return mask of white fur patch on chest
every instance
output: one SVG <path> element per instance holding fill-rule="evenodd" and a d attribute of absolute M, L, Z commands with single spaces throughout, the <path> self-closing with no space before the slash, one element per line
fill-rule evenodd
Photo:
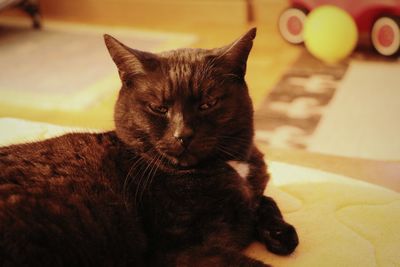
<path fill-rule="evenodd" d="M 239 174 L 239 176 L 245 180 L 246 180 L 250 170 L 249 168 L 249 164 L 247 162 L 241 161 L 230 161 L 226 162 Z"/>

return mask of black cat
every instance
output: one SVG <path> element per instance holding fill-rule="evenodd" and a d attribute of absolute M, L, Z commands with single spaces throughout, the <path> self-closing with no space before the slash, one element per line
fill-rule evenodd
<path fill-rule="evenodd" d="M 105 42 L 118 70 L 123 84 L 115 108 L 116 131 L 97 134 L 69 134 L 44 141 L 0 148 L 0 266 L 268 266 L 240 253 L 253 239 L 263 242 L 270 251 L 282 255 L 291 253 L 299 243 L 295 229 L 284 221 L 278 207 L 272 199 L 262 195 L 269 179 L 263 157 L 253 143 L 253 109 L 244 78 L 247 58 L 257 31 L 253 29 L 232 44 L 218 49 L 183 49 L 156 54 L 131 49 L 105 34 Z"/>

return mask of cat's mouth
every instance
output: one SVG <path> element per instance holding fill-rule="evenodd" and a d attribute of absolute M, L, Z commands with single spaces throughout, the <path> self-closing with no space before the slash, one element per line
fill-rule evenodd
<path fill-rule="evenodd" d="M 196 158 L 192 157 L 188 158 L 180 159 L 178 159 L 177 166 L 181 169 L 191 169 L 195 166 L 196 166 L 198 162 Z"/>
<path fill-rule="evenodd" d="M 171 164 L 173 168 L 181 170 L 185 170 L 192 169 L 198 164 L 198 158 L 193 155 L 187 151 L 182 152 L 178 155 L 172 155 L 166 152 L 160 151 L 159 151 L 162 156 Z"/>
<path fill-rule="evenodd" d="M 177 158 L 173 158 L 172 163 L 176 168 L 181 169 L 187 170 L 188 169 L 192 169 L 197 165 L 198 161 L 194 156 L 190 155 L 184 155 L 186 156 L 181 156 Z"/>

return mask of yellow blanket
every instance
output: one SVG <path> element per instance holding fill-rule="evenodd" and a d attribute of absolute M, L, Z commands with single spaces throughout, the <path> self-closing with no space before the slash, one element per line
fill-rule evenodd
<path fill-rule="evenodd" d="M 267 252 L 260 244 L 254 244 L 247 250 L 247 254 L 265 261 L 275 266 L 302 266 L 306 267 L 319 266 L 352 266 L 361 266 L 365 267 L 374 266 L 400 266 L 400 194 L 396 192 L 377 186 L 330 173 L 275 162 L 271 162 L 270 166 L 273 180 L 266 193 L 274 197 L 283 211 L 285 218 L 296 227 L 299 234 L 300 244 L 295 253 L 288 257 L 280 257 Z"/>
<path fill-rule="evenodd" d="M 299 266 L 310 267 L 317 266 L 348 267 L 391 266 L 400 266 L 400 194 L 390 190 L 370 184 L 333 174 L 296 166 L 275 162 L 269 162 L 269 167 L 273 178 L 265 193 L 276 199 L 284 214 L 286 220 L 295 226 L 299 234 L 300 244 L 296 251 L 290 256 L 277 256 L 266 251 L 263 245 L 255 243 L 246 250 L 246 254 L 262 260 L 275 266 Z M 0 145 L 5 145 L 27 141 L 40 140 L 68 132 L 82 131 L 82 129 L 64 128 L 52 125 L 4 118 L 0 121 Z"/>

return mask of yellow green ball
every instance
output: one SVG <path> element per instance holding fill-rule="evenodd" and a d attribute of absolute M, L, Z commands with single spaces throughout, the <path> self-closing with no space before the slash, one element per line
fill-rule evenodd
<path fill-rule="evenodd" d="M 319 59 L 328 63 L 335 63 L 340 61 L 350 55 L 356 46 L 358 39 L 358 34 L 357 27 L 352 17 L 345 11 L 335 6 L 325 5 L 317 8 L 310 12 L 305 21 L 304 26 L 304 42 L 309 52 Z"/>

